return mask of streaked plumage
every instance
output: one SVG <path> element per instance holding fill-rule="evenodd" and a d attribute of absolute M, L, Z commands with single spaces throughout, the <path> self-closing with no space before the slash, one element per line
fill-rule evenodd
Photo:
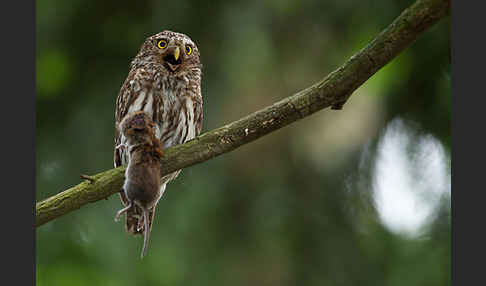
<path fill-rule="evenodd" d="M 197 136 L 201 132 L 203 113 L 202 108 L 203 102 L 201 92 L 201 67 L 198 48 L 189 37 L 183 34 L 169 31 L 164 31 L 146 39 L 137 55 L 131 62 L 129 74 L 121 89 L 116 102 L 115 119 L 117 126 L 127 113 L 143 110 L 150 116 L 155 124 L 156 137 L 161 140 L 163 149 L 177 144 L 181 144 Z M 143 224 L 139 224 L 139 219 L 143 219 L 139 208 L 133 208 L 126 213 L 126 229 L 129 233 L 136 234 L 143 233 Z M 128 153 L 125 148 L 115 148 L 114 155 L 114 166 L 127 165 L 129 158 Z M 126 139 L 115 127 L 115 147 L 126 144 Z M 180 170 L 162 178 L 161 194 L 165 190 L 167 182 L 178 176 Z M 150 210 L 149 223 L 151 229 L 156 205 Z M 120 192 L 121 201 L 126 206 L 128 202 L 124 194 Z M 162 49 L 158 45 L 161 40 L 166 41 L 166 47 Z M 177 60 L 175 54 L 179 55 Z"/>

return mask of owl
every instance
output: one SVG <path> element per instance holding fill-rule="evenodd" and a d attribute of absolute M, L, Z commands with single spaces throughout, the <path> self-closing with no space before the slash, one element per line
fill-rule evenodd
<path fill-rule="evenodd" d="M 115 126 L 119 126 L 120 123 L 129 112 L 145 111 L 155 124 L 155 137 L 161 141 L 162 149 L 184 143 L 201 133 L 203 114 L 203 101 L 201 91 L 202 68 L 199 51 L 195 43 L 186 35 L 166 30 L 147 38 L 140 48 L 139 52 L 131 62 L 128 76 L 122 86 L 116 101 L 115 116 Z M 130 208 L 126 214 L 125 228 L 127 232 L 135 235 L 144 233 L 144 225 L 148 225 L 151 230 L 157 203 L 149 209 L 148 224 L 144 224 L 143 211 L 138 207 Z M 127 165 L 130 159 L 128 149 L 122 147 L 127 146 L 127 138 L 115 127 L 114 167 Z M 165 190 L 167 183 L 177 177 L 181 170 L 179 170 L 161 178 L 160 200 Z M 124 206 L 128 206 L 128 200 L 122 190 L 119 195 Z"/>

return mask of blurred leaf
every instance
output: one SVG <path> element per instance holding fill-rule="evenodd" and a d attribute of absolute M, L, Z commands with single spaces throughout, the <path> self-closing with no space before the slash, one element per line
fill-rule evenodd
<path fill-rule="evenodd" d="M 41 54 L 37 59 L 36 68 L 36 82 L 37 96 L 41 98 L 55 98 L 63 95 L 63 91 L 66 89 L 73 74 L 73 65 L 68 55 L 59 51 L 51 50 Z"/>

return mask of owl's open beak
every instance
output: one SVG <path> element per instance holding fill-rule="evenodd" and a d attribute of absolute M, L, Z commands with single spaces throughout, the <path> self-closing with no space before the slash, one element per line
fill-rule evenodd
<path fill-rule="evenodd" d="M 174 71 L 179 67 L 182 62 L 182 60 L 180 56 L 180 48 L 177 46 L 173 48 L 169 48 L 169 49 L 167 52 L 166 56 L 164 56 L 164 60 L 172 71 Z"/>

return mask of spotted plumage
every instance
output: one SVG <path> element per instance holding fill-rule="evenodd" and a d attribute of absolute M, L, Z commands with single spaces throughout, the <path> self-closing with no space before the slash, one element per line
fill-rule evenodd
<path fill-rule="evenodd" d="M 160 140 L 163 149 L 174 145 L 181 144 L 195 137 L 201 132 L 203 115 L 202 106 L 201 84 L 202 68 L 199 51 L 194 42 L 187 36 L 183 34 L 169 31 L 165 31 L 146 38 L 135 58 L 131 62 L 129 74 L 122 87 L 116 101 L 115 118 L 117 127 L 128 113 L 144 110 L 155 123 L 155 137 Z M 143 218 L 141 210 L 135 206 L 126 212 L 126 231 L 133 234 L 143 233 Z M 115 139 L 114 162 L 115 167 L 129 164 L 129 155 L 127 149 L 115 147 L 126 145 L 127 139 L 115 127 Z M 160 194 L 164 193 L 167 183 L 179 174 L 180 170 L 163 177 Z M 149 218 L 149 226 L 151 229 L 156 204 L 150 209 Z M 124 193 L 120 191 L 120 197 L 124 205 L 129 205 Z"/>

